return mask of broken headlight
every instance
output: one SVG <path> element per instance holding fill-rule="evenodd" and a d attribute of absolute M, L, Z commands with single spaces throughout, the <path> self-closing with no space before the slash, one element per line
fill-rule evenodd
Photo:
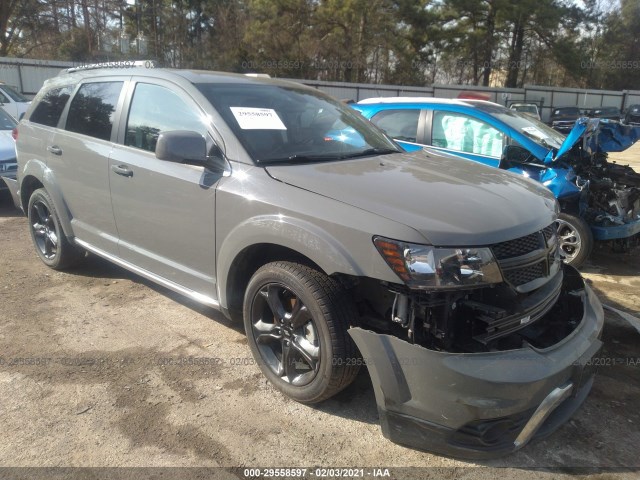
<path fill-rule="evenodd" d="M 374 245 L 390 267 L 407 286 L 420 289 L 437 288 L 455 288 L 479 286 L 489 284 L 499 283 L 503 281 L 498 265 L 489 248 L 472 248 L 468 247 L 454 248 L 441 248 L 425 245 L 407 243 L 382 237 L 373 237 Z"/>

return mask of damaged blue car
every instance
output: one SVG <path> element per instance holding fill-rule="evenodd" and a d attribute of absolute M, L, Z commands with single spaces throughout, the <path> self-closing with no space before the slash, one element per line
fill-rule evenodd
<path fill-rule="evenodd" d="M 602 119 L 580 118 L 566 136 L 535 119 L 491 102 L 476 100 L 454 100 L 431 98 L 396 98 L 366 99 L 352 106 L 379 127 L 383 129 L 408 151 L 418 150 L 426 146 L 491 166 L 510 170 L 540 182 L 550 189 L 558 200 L 562 210 L 558 222 L 558 232 L 564 261 L 578 268 L 588 257 L 595 241 L 608 242 L 615 251 L 627 251 L 638 243 L 640 236 L 640 175 L 630 167 L 607 161 L 607 153 L 624 151 L 640 139 L 640 128 Z"/>

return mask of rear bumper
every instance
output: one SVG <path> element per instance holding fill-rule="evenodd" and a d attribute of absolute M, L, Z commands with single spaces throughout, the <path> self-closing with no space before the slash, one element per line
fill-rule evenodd
<path fill-rule="evenodd" d="M 623 225 L 607 226 L 590 226 L 595 240 L 600 240 L 602 241 L 628 238 L 640 233 L 640 219 Z"/>
<path fill-rule="evenodd" d="M 474 459 L 494 458 L 517 450 L 533 439 L 548 435 L 571 417 L 589 393 L 593 380 L 592 359 L 602 346 L 600 338 L 604 317 L 601 304 L 589 287 L 582 282 L 584 289 L 579 292 L 584 306 L 581 324 L 567 337 L 552 347 L 542 350 L 529 347 L 516 350 L 471 354 L 438 352 L 409 343 L 395 337 L 357 328 L 350 329 L 350 333 L 366 361 L 374 387 L 383 434 L 392 441 L 415 448 L 455 457 Z M 580 275 L 568 266 L 570 276 Z"/>
<path fill-rule="evenodd" d="M 18 184 L 16 178 L 6 177 L 0 177 L 1 181 L 0 182 L 0 190 L 2 190 L 5 185 L 8 189 L 11 195 L 14 204 L 17 208 L 22 209 L 18 193 Z"/>

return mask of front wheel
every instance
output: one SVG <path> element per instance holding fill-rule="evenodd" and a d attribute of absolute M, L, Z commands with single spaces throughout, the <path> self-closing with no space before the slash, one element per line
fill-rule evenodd
<path fill-rule="evenodd" d="M 301 264 L 289 262 L 273 262 L 263 266 L 251 278 L 245 294 L 243 314 L 245 328 L 250 348 L 263 373 L 275 387 L 294 400 L 304 403 L 317 403 L 330 397 L 350 384 L 358 373 L 360 363 L 356 347 L 347 331 L 350 323 L 355 320 L 357 312 L 346 291 L 334 280 L 323 273 Z"/>
<path fill-rule="evenodd" d="M 558 227 L 557 232 L 559 240 L 560 253 L 565 263 L 569 264 L 576 268 L 580 267 L 590 255 L 594 242 L 592 233 L 587 223 L 581 218 L 565 213 L 560 213 L 557 221 Z"/>

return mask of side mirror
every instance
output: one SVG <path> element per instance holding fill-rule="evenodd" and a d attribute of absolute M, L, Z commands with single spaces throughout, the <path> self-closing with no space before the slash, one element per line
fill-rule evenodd
<path fill-rule="evenodd" d="M 184 163 L 198 165 L 204 165 L 207 161 L 207 150 L 205 138 L 198 132 L 177 130 L 175 131 L 169 131 L 160 133 L 156 144 L 155 153 L 157 159 L 178 163 Z"/>
<path fill-rule="evenodd" d="M 512 167 L 514 163 L 520 164 L 524 163 L 528 163 L 532 158 L 532 154 L 526 149 L 520 146 L 516 145 L 506 145 L 503 150 L 499 165 L 498 167 L 502 169 L 508 169 Z"/>

